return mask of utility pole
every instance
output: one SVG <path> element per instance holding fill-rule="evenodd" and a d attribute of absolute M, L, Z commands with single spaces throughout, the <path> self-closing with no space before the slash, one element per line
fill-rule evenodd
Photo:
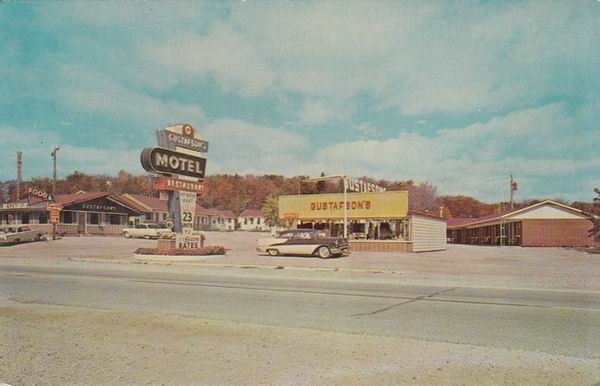
<path fill-rule="evenodd" d="M 16 200 L 19 201 L 20 199 L 20 193 L 22 178 L 22 160 L 23 152 L 19 150 L 18 152 L 17 150 L 17 172 L 16 193 Z"/>
<path fill-rule="evenodd" d="M 53 158 L 53 174 L 52 195 L 52 200 L 55 201 L 56 199 L 56 190 L 57 168 L 57 153 L 60 149 L 60 146 L 55 146 L 54 150 L 52 151 L 51 155 Z M 56 240 L 57 227 L 57 223 L 53 223 L 52 226 L 52 240 Z"/>
<path fill-rule="evenodd" d="M 52 194 L 53 198 L 56 194 L 56 189 L 57 169 L 57 153 L 60 149 L 60 146 L 56 146 L 52 152 L 51 155 L 53 158 L 53 177 Z"/>
<path fill-rule="evenodd" d="M 517 182 L 513 180 L 513 176 L 511 173 L 510 178 L 510 206 L 511 210 L 514 209 L 514 197 L 515 193 L 517 190 Z"/>

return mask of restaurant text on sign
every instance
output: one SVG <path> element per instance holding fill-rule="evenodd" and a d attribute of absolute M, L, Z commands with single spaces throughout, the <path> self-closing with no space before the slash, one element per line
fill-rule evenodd
<path fill-rule="evenodd" d="M 206 183 L 203 181 L 198 182 L 161 176 L 155 180 L 153 187 L 156 190 L 183 191 L 193 192 L 198 194 L 202 194 L 206 193 L 207 189 Z"/>

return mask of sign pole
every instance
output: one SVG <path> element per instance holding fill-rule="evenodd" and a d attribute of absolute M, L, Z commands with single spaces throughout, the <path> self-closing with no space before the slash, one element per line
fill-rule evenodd
<path fill-rule="evenodd" d="M 346 176 L 343 177 L 344 193 L 344 230 L 343 234 L 345 239 L 347 239 L 347 183 L 348 181 Z"/>
<path fill-rule="evenodd" d="M 168 207 L 170 215 L 173 220 L 173 230 L 176 234 L 175 248 L 189 249 L 200 248 L 202 243 L 200 238 L 193 234 L 197 195 L 201 195 L 206 192 L 205 176 L 206 158 L 201 156 L 208 151 L 208 142 L 202 140 L 193 127 L 188 124 L 180 124 L 156 131 L 156 136 L 159 147 L 147 148 L 142 151 L 141 158 L 141 163 L 144 169 L 159 176 L 153 187 L 158 190 L 164 190 L 169 191 Z"/>

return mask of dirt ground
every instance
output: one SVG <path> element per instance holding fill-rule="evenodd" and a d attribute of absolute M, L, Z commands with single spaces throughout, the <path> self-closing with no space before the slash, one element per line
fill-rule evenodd
<path fill-rule="evenodd" d="M 311 257 L 272 256 L 259 255 L 255 249 L 257 239 L 266 234 L 251 232 L 206 232 L 208 245 L 224 245 L 229 250 L 225 256 L 198 257 L 191 263 L 176 263 L 186 265 L 259 267 L 292 269 L 297 268 L 309 268 L 343 270 L 362 270 L 392 274 L 406 283 L 449 285 L 458 286 L 462 285 L 507 288 L 520 288 L 600 291 L 600 255 L 560 248 L 482 247 L 483 246 L 449 245 L 447 251 L 416 253 L 391 253 L 355 252 L 346 257 L 324 260 Z M 56 264 L 68 259 L 77 260 L 112 262 L 134 262 L 133 253 L 138 247 L 154 247 L 157 241 L 112 237 L 82 237 L 26 244 L 9 247 L 0 247 L 0 264 Z"/>
<path fill-rule="evenodd" d="M 117 385 L 121 384 L 152 385 L 184 384 L 221 385 L 352 385 L 365 384 L 494 385 L 498 384 L 529 385 L 592 385 L 600 380 L 600 361 L 534 352 L 392 338 L 357 335 L 209 320 L 140 312 L 119 312 L 71 307 L 16 304 L 0 305 L 0 342 L 15 342 L 11 344 L 0 344 L 0 381 L 13 385 Z"/>

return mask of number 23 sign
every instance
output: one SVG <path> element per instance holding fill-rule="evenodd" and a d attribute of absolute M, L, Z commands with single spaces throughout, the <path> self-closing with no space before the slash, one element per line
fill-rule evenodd
<path fill-rule="evenodd" d="M 179 191 L 180 205 L 180 210 L 182 222 L 182 228 L 193 228 L 196 206 L 196 193 Z"/>

